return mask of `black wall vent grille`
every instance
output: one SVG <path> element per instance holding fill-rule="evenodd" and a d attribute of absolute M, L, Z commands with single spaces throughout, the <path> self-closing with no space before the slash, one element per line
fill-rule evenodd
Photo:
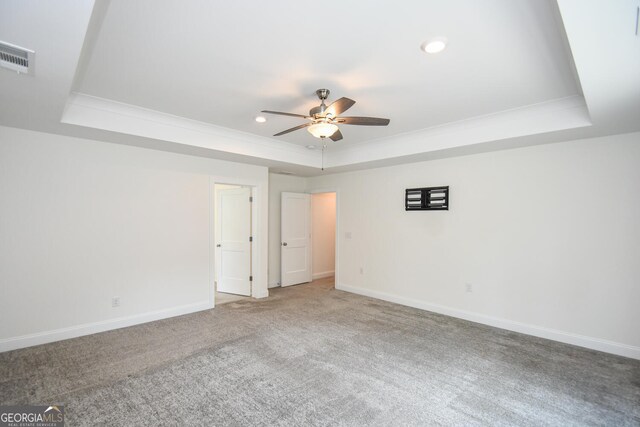
<path fill-rule="evenodd" d="M 407 189 L 405 191 L 405 211 L 422 210 L 449 210 L 449 186 L 442 186 L 440 187 L 431 187 Z"/>

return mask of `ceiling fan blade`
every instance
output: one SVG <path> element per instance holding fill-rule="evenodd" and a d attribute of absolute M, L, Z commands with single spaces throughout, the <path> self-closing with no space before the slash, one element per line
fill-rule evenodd
<path fill-rule="evenodd" d="M 340 130 L 338 128 L 330 137 L 330 139 L 335 142 L 340 140 L 343 139 L 343 136 Z"/>
<path fill-rule="evenodd" d="M 354 125 L 377 126 L 386 126 L 390 123 L 390 119 L 383 118 L 365 117 L 341 117 L 337 119 L 337 123 L 345 124 Z"/>
<path fill-rule="evenodd" d="M 278 136 L 286 134 L 309 126 L 313 123 L 306 123 L 301 125 L 282 131 L 272 136 Z"/>
<path fill-rule="evenodd" d="M 273 111 L 267 110 L 263 110 L 260 112 L 272 114 L 289 116 L 303 118 L 309 118 L 309 116 L 302 115 L 298 114 L 283 112 Z"/>
<path fill-rule="evenodd" d="M 325 113 L 324 111 L 325 116 L 331 114 L 334 118 L 350 108 L 355 104 L 354 100 L 348 98 L 342 97 L 334 102 L 326 108 Z"/>

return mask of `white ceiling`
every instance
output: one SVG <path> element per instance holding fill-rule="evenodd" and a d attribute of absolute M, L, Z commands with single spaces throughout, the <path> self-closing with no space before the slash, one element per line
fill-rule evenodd
<path fill-rule="evenodd" d="M 263 109 L 302 113 L 319 104 L 314 90 L 326 87 L 332 91 L 331 100 L 345 95 L 358 103 L 345 115 L 389 117 L 390 127 L 344 127 L 345 142 L 358 142 L 418 130 L 436 125 L 579 94 L 551 2 L 511 0 L 456 1 L 426 0 L 393 3 L 326 0 L 318 10 L 318 2 L 297 0 L 262 2 L 253 0 L 221 1 L 200 0 L 176 1 L 136 0 L 112 0 L 83 78 L 78 87 L 79 92 L 267 137 L 304 121 L 295 118 L 271 117 L 263 126 L 256 123 L 253 117 Z M 438 55 L 427 55 L 418 48 L 426 38 L 443 35 L 451 41 L 447 50 Z M 304 129 L 277 139 L 302 144 L 318 142 Z M 322 10 L 333 11 L 323 17 Z"/>
<path fill-rule="evenodd" d="M 330 101 L 345 95 L 358 101 L 346 115 L 387 117 L 392 121 L 388 127 L 342 126 L 344 140 L 331 145 L 324 160 L 329 169 L 337 171 L 531 144 L 551 142 L 569 138 L 639 130 L 640 96 L 640 40 L 631 29 L 637 0 L 600 1 L 596 0 L 474 0 L 386 2 L 382 1 L 352 2 L 325 1 L 319 9 L 316 2 L 287 0 L 273 2 L 189 0 L 114 0 L 101 2 L 61 0 L 56 3 L 10 0 L 0 3 L 0 39 L 36 50 L 36 76 L 22 76 L 0 69 L 0 124 L 264 165 L 308 175 L 319 174 L 320 153 L 303 147 L 320 142 L 303 130 L 273 139 L 272 134 L 303 122 L 293 118 L 272 115 L 264 125 L 253 120 L 262 108 L 303 114 L 318 103 L 313 91 L 323 86 L 332 90 Z M 450 40 L 445 52 L 427 56 L 418 48 L 425 39 L 444 35 Z"/>

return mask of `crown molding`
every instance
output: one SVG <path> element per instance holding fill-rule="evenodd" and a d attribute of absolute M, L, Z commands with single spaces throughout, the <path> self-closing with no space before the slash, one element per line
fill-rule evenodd
<path fill-rule="evenodd" d="M 321 167 L 321 154 L 298 145 L 259 136 L 165 113 L 107 99 L 79 93 L 72 93 L 67 102 L 61 121 L 63 123 L 139 136 L 220 151 L 317 168 Z"/>
<path fill-rule="evenodd" d="M 329 151 L 325 163 L 326 167 L 337 167 L 360 163 L 439 151 L 514 138 L 583 127 L 591 126 L 592 122 L 583 96 L 578 95 L 468 119 L 444 124 L 417 131 L 349 145 L 337 146 L 335 150 Z"/>
<path fill-rule="evenodd" d="M 577 95 L 491 114 L 444 124 L 417 131 L 354 144 L 337 144 L 325 153 L 325 168 L 338 167 L 428 153 L 533 135 L 590 126 L 592 122 L 583 96 Z M 64 123 L 156 139 L 180 144 L 320 169 L 322 160 L 320 152 L 297 145 L 123 103 L 80 93 L 73 93 L 68 100 L 61 122 Z"/>

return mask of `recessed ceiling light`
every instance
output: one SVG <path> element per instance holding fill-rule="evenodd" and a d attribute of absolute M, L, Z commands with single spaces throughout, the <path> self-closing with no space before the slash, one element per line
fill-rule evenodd
<path fill-rule="evenodd" d="M 267 121 L 267 119 L 263 116 L 257 116 L 255 119 L 255 121 L 259 123 L 263 123 Z"/>
<path fill-rule="evenodd" d="M 421 49 L 427 53 L 433 54 L 438 53 L 442 51 L 446 48 L 447 43 L 447 39 L 443 37 L 438 37 L 426 41 L 421 45 Z"/>
<path fill-rule="evenodd" d="M 317 149 L 316 148 L 316 146 L 312 145 L 308 145 L 305 147 L 311 150 Z"/>

